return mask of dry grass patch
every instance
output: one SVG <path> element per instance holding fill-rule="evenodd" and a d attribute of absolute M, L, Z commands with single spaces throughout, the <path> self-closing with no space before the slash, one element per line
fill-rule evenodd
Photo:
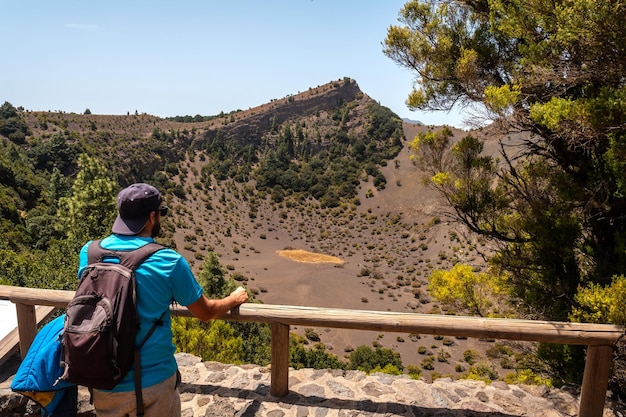
<path fill-rule="evenodd" d="M 333 256 L 316 253 L 298 249 L 299 250 L 277 250 L 278 255 L 289 259 L 297 262 L 306 263 L 326 263 L 343 264 L 343 260 L 339 258 Z"/>

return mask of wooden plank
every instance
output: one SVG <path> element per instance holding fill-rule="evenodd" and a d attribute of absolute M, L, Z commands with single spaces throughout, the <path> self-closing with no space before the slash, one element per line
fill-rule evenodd
<path fill-rule="evenodd" d="M 4 337 L 0 342 L 0 366 L 14 354 L 18 351 L 19 343 L 19 338 L 18 327 Z M 44 306 L 40 306 L 36 308 L 37 327 L 43 322 L 50 318 L 56 310 L 56 307 Z"/>
<path fill-rule="evenodd" d="M 624 332 L 624 326 L 601 324 L 558 322 L 440 315 L 373 311 L 260 304 L 247 303 L 240 306 L 239 311 L 228 314 L 223 317 L 239 321 L 254 321 L 270 323 L 278 322 L 283 324 L 316 327 L 327 327 L 394 332 L 457 336 L 517 340 L 580 345 L 614 345 Z"/>
<path fill-rule="evenodd" d="M 590 346 L 587 351 L 580 401 L 579 417 L 603 417 L 605 400 L 612 361 L 613 350 L 613 346 Z"/>
<path fill-rule="evenodd" d="M 270 394 L 277 397 L 281 397 L 287 395 L 288 391 L 289 365 L 289 326 L 279 323 L 272 323 L 271 328 L 271 379 Z"/>
<path fill-rule="evenodd" d="M 74 295 L 74 291 L 38 289 L 23 287 L 8 286 L 0 285 L 0 299 L 6 299 L 18 304 L 18 303 L 32 305 L 42 305 L 53 306 L 61 308 L 65 308 Z"/>

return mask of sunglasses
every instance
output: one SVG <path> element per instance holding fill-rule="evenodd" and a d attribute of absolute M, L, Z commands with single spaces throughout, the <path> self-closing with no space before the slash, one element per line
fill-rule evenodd
<path fill-rule="evenodd" d="M 168 211 L 168 207 L 167 206 L 163 206 L 154 211 L 160 212 L 158 213 L 162 216 L 166 216 Z"/>

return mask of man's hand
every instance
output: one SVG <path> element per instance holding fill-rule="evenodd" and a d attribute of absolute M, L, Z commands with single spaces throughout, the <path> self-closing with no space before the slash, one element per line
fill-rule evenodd
<path fill-rule="evenodd" d="M 240 286 L 229 295 L 221 299 L 208 299 L 206 296 L 202 295 L 199 300 L 187 306 L 188 310 L 196 317 L 203 321 L 205 321 L 220 317 L 227 313 L 230 310 L 248 301 L 248 295 L 246 290 Z"/>
<path fill-rule="evenodd" d="M 235 300 L 237 306 L 238 305 L 247 302 L 249 298 L 247 292 L 243 287 L 240 286 L 229 295 Z"/>

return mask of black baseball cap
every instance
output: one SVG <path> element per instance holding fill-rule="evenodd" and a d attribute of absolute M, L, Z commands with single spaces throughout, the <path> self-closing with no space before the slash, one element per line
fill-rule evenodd
<path fill-rule="evenodd" d="M 159 209 L 163 199 L 159 191 L 154 187 L 145 183 L 135 183 L 121 190 L 117 197 L 117 201 L 118 215 L 112 227 L 112 232 L 116 234 L 125 235 L 135 235 L 141 232 L 148 220 L 150 213 Z"/>

